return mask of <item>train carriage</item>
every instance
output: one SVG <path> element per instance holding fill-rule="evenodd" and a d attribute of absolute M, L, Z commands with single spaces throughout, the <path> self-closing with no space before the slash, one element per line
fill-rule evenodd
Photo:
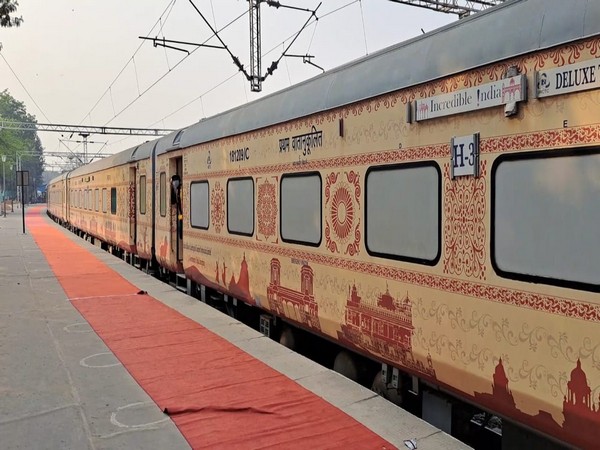
<path fill-rule="evenodd" d="M 460 436 L 456 420 L 473 404 L 504 417 L 503 447 L 515 447 L 521 425 L 560 442 L 593 449 L 600 420 L 600 271 L 600 241 L 598 237 L 600 174 L 600 3 L 592 1 L 527 0 L 509 2 L 430 33 L 373 54 L 285 90 L 202 121 L 149 145 L 133 179 L 155 189 L 144 198 L 153 207 L 151 229 L 147 212 L 144 223 L 157 262 L 165 271 L 182 272 L 201 291 L 232 297 L 294 327 L 322 337 L 382 365 L 377 382 L 412 393 L 421 413 L 447 432 Z M 138 207 L 137 237 L 142 221 Z M 448 399 L 448 392 L 465 403 Z"/>
<path fill-rule="evenodd" d="M 155 257 L 159 265 L 171 274 L 183 273 L 183 205 L 181 199 L 183 164 L 180 148 L 180 139 L 185 130 L 181 130 L 164 137 L 158 141 L 155 151 L 155 190 L 156 194 L 154 204 L 155 218 L 154 222 L 156 250 Z M 178 179 L 176 186 L 172 183 Z"/>
<path fill-rule="evenodd" d="M 153 184 L 153 155 L 156 144 L 155 140 L 139 145 L 132 155 L 131 162 L 135 169 L 135 189 L 136 193 L 135 220 L 135 255 L 139 260 L 140 264 L 148 268 L 153 258 L 154 220 L 154 206 L 153 208 L 155 190 Z"/>
<path fill-rule="evenodd" d="M 135 220 L 135 201 L 136 197 L 135 186 L 135 166 L 130 162 L 137 146 L 91 164 L 85 165 L 70 172 L 68 176 L 68 189 L 73 200 L 70 210 L 70 222 L 79 232 L 101 240 L 105 243 L 126 252 L 135 253 L 135 235 L 136 231 Z"/>
<path fill-rule="evenodd" d="M 67 214 L 68 210 L 67 206 L 69 202 L 68 194 L 66 189 L 67 183 L 67 172 L 53 179 L 48 185 L 47 208 L 48 214 L 52 216 L 57 221 L 60 223 L 68 223 L 68 218 Z"/>

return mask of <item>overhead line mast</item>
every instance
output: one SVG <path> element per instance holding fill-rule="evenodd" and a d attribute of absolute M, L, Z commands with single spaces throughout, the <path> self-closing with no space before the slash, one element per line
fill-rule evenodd
<path fill-rule="evenodd" d="M 251 61 L 249 74 L 238 57 L 234 55 L 219 34 L 219 31 L 214 28 L 195 4 L 193 0 L 189 0 L 190 3 L 211 31 L 212 37 L 216 37 L 221 45 L 211 45 L 204 43 L 197 43 L 173 40 L 158 37 L 152 38 L 140 36 L 140 39 L 152 41 L 155 48 L 159 46 L 184 52 L 190 54 L 190 50 L 170 44 L 221 49 L 228 51 L 233 62 L 251 84 L 251 91 L 259 93 L 262 89 L 262 82 L 277 69 L 279 63 L 283 57 L 303 57 L 303 62 L 324 70 L 310 60 L 315 57 L 311 55 L 292 55 L 287 53 L 302 31 L 308 26 L 312 19 L 319 20 L 316 14 L 322 2 L 314 10 L 281 4 L 279 1 L 269 0 L 247 0 L 249 4 L 250 30 L 251 47 L 250 52 Z M 312 13 L 303 26 L 294 36 L 290 43 L 277 60 L 273 61 L 265 73 L 261 76 L 261 43 L 260 6 L 263 2 L 274 8 L 283 8 Z"/>

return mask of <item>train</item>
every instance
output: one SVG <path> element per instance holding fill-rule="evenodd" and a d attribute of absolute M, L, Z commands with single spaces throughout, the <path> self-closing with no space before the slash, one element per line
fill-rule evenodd
<path fill-rule="evenodd" d="M 333 367 L 354 379 L 369 369 L 375 391 L 408 407 L 447 432 L 459 437 L 473 423 L 501 435 L 500 448 L 595 448 L 600 422 L 600 35 L 600 2 L 592 0 L 513 0 L 367 56 L 270 95 L 200 121 L 175 132 L 62 174 L 48 184 L 47 212 L 54 220 L 143 268 L 159 274 L 201 300 L 227 303 L 227 311 L 255 311 L 261 329 L 290 347 L 316 337 L 337 349 Z"/>

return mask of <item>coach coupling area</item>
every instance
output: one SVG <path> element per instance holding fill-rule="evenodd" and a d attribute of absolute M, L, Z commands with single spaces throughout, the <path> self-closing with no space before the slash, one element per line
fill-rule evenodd
<path fill-rule="evenodd" d="M 86 320 L 66 293 L 33 236 L 29 221 L 41 221 L 96 258 L 98 264 L 116 272 L 140 291 L 227 341 L 299 385 L 356 421 L 356 427 L 364 427 L 374 436 L 373 445 L 357 444 L 356 448 L 416 448 L 420 450 L 467 449 L 465 445 L 355 383 L 285 348 L 254 330 L 144 273 L 63 229 L 48 219 L 42 206 L 31 206 L 26 215 L 26 233 L 22 232 L 21 211 L 8 212 L 6 217 L 0 217 L 0 449 L 132 449 L 137 448 L 154 449 L 217 448 L 225 448 L 215 443 L 230 433 L 226 426 L 235 426 L 235 419 L 212 429 L 201 429 L 191 438 L 184 422 L 172 419 L 151 397 L 152 389 L 144 388 L 134 379 L 135 370 L 117 358 Z M 268 444 L 242 440 L 226 448 L 283 448 L 275 441 Z M 335 442 L 325 441 L 323 448 L 343 448 Z M 166 377 L 152 382 L 165 384 L 169 389 L 170 379 Z M 217 375 L 226 380 L 229 371 L 223 370 Z M 315 423 L 314 433 L 319 434 L 319 424 Z M 202 341 L 188 345 L 203 346 Z M 240 370 L 239 363 L 230 370 Z"/>

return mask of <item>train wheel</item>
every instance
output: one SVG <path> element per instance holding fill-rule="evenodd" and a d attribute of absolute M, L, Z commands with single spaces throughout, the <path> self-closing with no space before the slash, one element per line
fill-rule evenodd
<path fill-rule="evenodd" d="M 296 339 L 294 333 L 292 329 L 287 327 L 282 330 L 280 335 L 279 342 L 280 344 L 289 349 L 295 351 L 296 349 Z"/>
<path fill-rule="evenodd" d="M 372 385 L 371 390 L 387 400 L 397 405 L 402 406 L 402 397 L 400 388 L 396 389 L 397 388 L 388 387 L 384 382 L 382 377 L 382 373 L 383 372 L 379 371 L 374 378 Z"/>
<path fill-rule="evenodd" d="M 333 370 L 350 379 L 356 382 L 360 381 L 359 380 L 359 370 L 357 362 L 349 352 L 345 351 L 340 351 L 337 355 L 334 362 Z"/>

